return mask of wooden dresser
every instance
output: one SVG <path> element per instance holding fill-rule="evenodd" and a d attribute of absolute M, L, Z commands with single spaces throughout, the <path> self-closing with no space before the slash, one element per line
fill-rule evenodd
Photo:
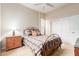
<path fill-rule="evenodd" d="M 74 54 L 75 52 L 75 56 L 79 56 L 79 48 L 75 47 Z"/>
<path fill-rule="evenodd" d="M 74 50 L 74 52 L 75 56 L 79 56 L 79 38 L 78 38 L 75 43 Z"/>
<path fill-rule="evenodd" d="M 19 47 L 23 46 L 22 45 L 22 37 L 20 36 L 13 36 L 11 37 L 6 37 L 6 50 L 13 49 Z"/>

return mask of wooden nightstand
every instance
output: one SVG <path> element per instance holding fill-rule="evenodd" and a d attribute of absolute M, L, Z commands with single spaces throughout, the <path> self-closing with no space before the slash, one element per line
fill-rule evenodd
<path fill-rule="evenodd" d="M 22 45 L 22 37 L 20 36 L 13 36 L 11 37 L 6 37 L 6 50 L 13 49 L 19 47 L 23 46 Z"/>
<path fill-rule="evenodd" d="M 74 54 L 75 52 L 75 56 L 79 56 L 79 48 L 75 47 Z"/>
<path fill-rule="evenodd" d="M 74 48 L 75 48 L 74 51 L 75 56 L 79 56 L 79 38 L 76 39 L 78 40 L 76 40 Z"/>

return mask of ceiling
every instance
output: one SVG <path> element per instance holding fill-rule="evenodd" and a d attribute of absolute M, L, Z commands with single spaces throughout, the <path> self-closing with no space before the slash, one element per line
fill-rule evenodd
<path fill-rule="evenodd" d="M 25 6 L 31 9 L 39 12 L 46 13 L 52 11 L 56 9 L 64 6 L 68 4 L 65 3 L 22 3 L 21 5 Z"/>

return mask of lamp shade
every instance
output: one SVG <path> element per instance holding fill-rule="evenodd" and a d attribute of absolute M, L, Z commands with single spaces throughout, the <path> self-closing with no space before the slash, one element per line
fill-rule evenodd
<path fill-rule="evenodd" d="M 11 23 L 10 21 L 10 26 L 9 26 L 12 33 L 12 34 L 10 35 L 15 36 L 15 32 L 17 29 L 17 21 L 12 21 Z"/>
<path fill-rule="evenodd" d="M 12 22 L 14 23 L 11 23 L 11 30 L 16 30 L 17 28 L 16 22 Z"/>

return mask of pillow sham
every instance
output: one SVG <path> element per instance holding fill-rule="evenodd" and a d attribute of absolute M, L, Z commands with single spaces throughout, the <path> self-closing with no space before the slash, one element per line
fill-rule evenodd
<path fill-rule="evenodd" d="M 27 29 L 24 31 L 24 35 L 28 35 L 27 36 L 31 35 L 31 30 Z"/>

